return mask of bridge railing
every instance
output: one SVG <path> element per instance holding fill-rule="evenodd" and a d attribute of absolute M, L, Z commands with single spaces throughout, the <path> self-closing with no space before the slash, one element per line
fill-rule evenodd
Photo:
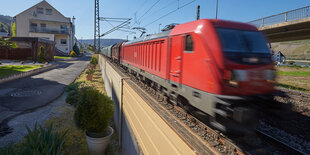
<path fill-rule="evenodd" d="M 248 22 L 248 23 L 253 25 L 257 27 L 262 27 L 271 25 L 276 24 L 288 22 L 305 18 L 310 17 L 310 6 L 305 6 L 307 7 L 304 7 L 289 11 L 274 15 L 262 18 Z"/>

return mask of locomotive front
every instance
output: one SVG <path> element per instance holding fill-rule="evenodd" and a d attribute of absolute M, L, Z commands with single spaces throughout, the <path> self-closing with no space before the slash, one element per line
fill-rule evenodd
<path fill-rule="evenodd" d="M 219 123 L 226 123 L 225 120 L 229 118 L 241 124 L 251 125 L 255 125 L 254 120 L 256 119 L 255 114 L 261 107 L 260 105 L 268 104 L 272 103 L 273 95 L 271 95 L 275 92 L 274 85 L 275 73 L 270 50 L 267 45 L 264 35 L 251 25 L 226 21 L 214 21 L 214 26 L 220 46 L 219 47 L 223 59 L 221 71 L 222 77 L 220 80 L 220 84 L 222 88 L 221 94 L 227 97 L 217 97 L 217 101 L 215 107 L 216 122 L 215 125 L 219 126 Z M 237 124 L 230 124 L 230 127 L 235 128 L 239 128 Z"/>

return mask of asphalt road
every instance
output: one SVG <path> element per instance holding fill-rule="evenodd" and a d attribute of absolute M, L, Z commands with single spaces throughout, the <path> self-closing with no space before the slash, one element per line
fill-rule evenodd
<path fill-rule="evenodd" d="M 55 62 L 59 64 L 57 68 L 35 75 L 27 77 L 6 83 L 0 84 L 0 126 L 6 126 L 8 122 L 18 116 L 35 111 L 39 108 L 43 107 L 47 105 L 57 98 L 63 93 L 66 86 L 74 81 L 79 74 L 83 71 L 89 62 L 91 56 L 85 56 L 73 61 L 63 61 Z M 37 118 L 33 118 L 34 122 Z"/>

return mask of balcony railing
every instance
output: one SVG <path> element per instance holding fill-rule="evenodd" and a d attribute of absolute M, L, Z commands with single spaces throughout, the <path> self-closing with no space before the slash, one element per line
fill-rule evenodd
<path fill-rule="evenodd" d="M 262 27 L 271 25 L 276 24 L 288 22 L 301 19 L 310 17 L 310 6 L 306 6 L 306 7 L 301 8 L 285 12 L 267 17 L 266 17 L 252 21 L 251 21 L 248 23 L 254 25 L 257 27 Z"/>
<path fill-rule="evenodd" d="M 58 34 L 67 34 L 68 36 L 69 32 L 68 29 L 64 29 L 48 28 L 40 27 L 30 26 L 30 32 L 36 32 L 43 33 Z"/>

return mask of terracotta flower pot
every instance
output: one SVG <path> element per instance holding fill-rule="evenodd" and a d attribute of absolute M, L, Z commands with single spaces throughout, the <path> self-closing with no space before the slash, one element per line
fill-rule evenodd
<path fill-rule="evenodd" d="M 93 75 L 90 74 L 86 76 L 86 78 L 88 81 L 92 81 Z"/>
<path fill-rule="evenodd" d="M 85 132 L 89 151 L 90 151 L 90 154 L 95 155 L 103 155 L 107 147 L 110 142 L 111 137 L 114 131 L 112 127 L 109 127 L 109 132 L 106 134 L 101 134 Z M 105 136 L 102 136 L 103 135 Z"/>

